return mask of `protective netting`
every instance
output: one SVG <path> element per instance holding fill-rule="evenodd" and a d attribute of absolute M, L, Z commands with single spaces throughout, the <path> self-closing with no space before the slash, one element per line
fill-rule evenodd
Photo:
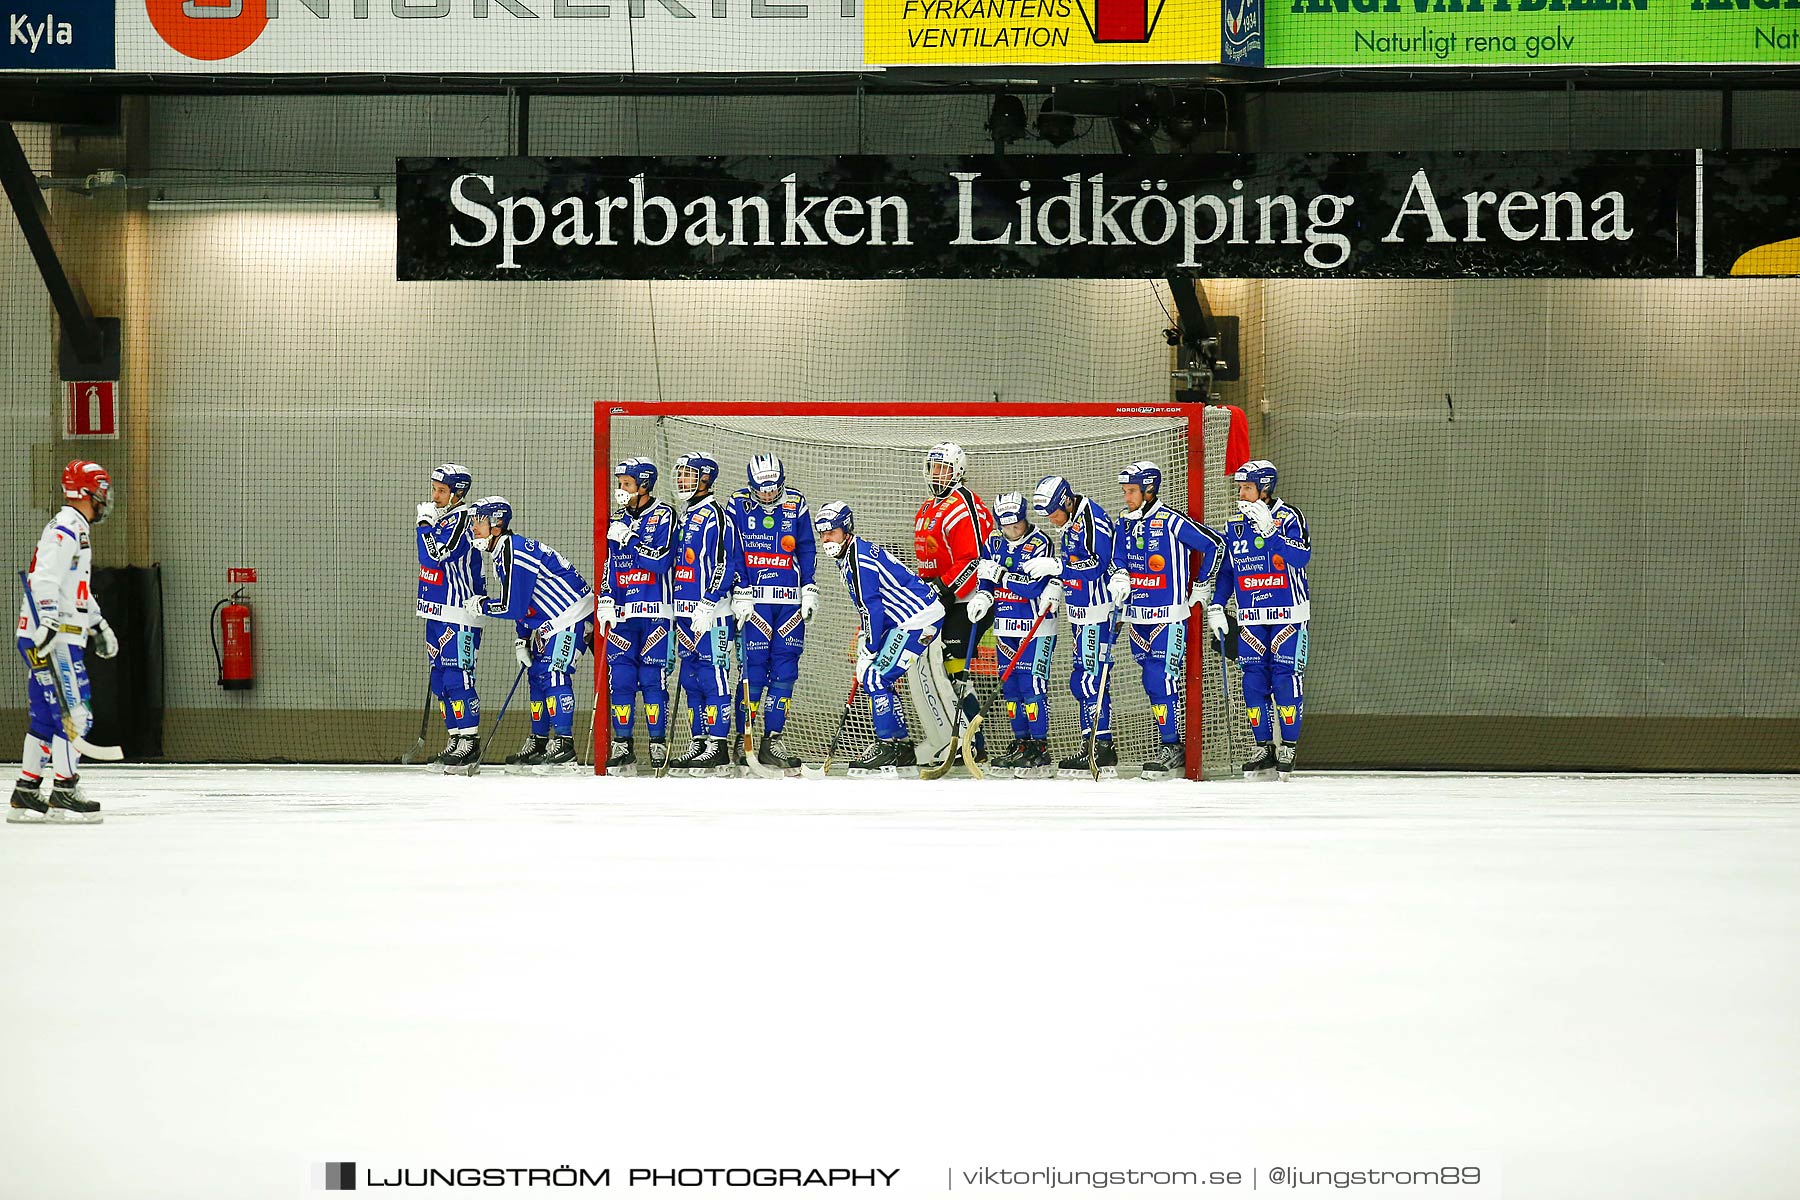
<path fill-rule="evenodd" d="M 705 452 L 720 461 L 722 494 L 742 486 L 746 462 L 757 453 L 778 453 L 785 463 L 789 486 L 803 492 L 815 509 L 831 500 L 847 500 L 856 516 L 857 531 L 913 563 L 913 517 L 927 495 L 920 468 L 926 449 L 940 441 L 956 441 L 969 453 L 968 485 L 990 503 L 1009 490 L 1029 498 L 1042 475 L 1060 474 L 1109 513 L 1120 509 L 1116 474 L 1123 465 L 1146 458 L 1165 470 L 1164 497 L 1185 510 L 1191 453 L 1186 421 L 1146 417 L 863 417 L 849 404 L 841 416 L 788 416 L 777 407 L 746 417 L 612 416 L 610 457 L 649 456 L 666 470 L 684 452 Z M 842 713 L 855 657 L 856 618 L 836 567 L 821 554 L 817 570 L 822 606 L 809 627 L 788 723 L 790 750 L 811 762 L 820 761 Z M 1112 679 L 1112 729 L 1125 774 L 1151 754 L 1157 739 L 1138 667 L 1121 636 Z M 1230 726 L 1221 709 L 1223 686 L 1215 655 L 1208 650 L 1205 673 L 1187 682 L 1187 699 L 1204 713 L 1201 763 L 1208 777 L 1235 771 Z M 1065 622 L 1057 639 L 1047 693 L 1054 755 L 1074 753 L 1080 740 L 1077 710 L 1068 689 L 1072 649 Z M 971 665 L 991 746 L 1010 740 L 991 635 Z M 1227 483 L 1223 470 L 1227 413 L 1218 409 L 1208 413 L 1208 509 L 1225 512 Z M 848 722 L 840 762 L 852 756 L 874 736 L 866 699 L 859 699 Z M 902 690 L 907 719 L 916 736 L 922 728 L 910 699 Z M 1241 693 L 1233 698 L 1241 722 Z"/>
<path fill-rule="evenodd" d="M 403 154 L 503 154 L 517 149 L 516 109 L 505 95 L 131 97 L 119 133 L 19 127 L 61 232 L 63 253 L 98 310 L 124 319 L 123 436 L 100 444 L 61 439 L 54 313 L 15 222 L 0 218 L 0 431 L 12 455 L 0 492 L 16 568 L 50 512 L 57 470 L 72 456 L 101 458 L 119 485 L 117 513 L 94 533 L 96 566 L 161 565 L 169 756 L 181 760 L 393 761 L 418 731 L 425 676 L 422 624 L 413 614 L 412 510 L 437 462 L 468 463 L 479 491 L 512 498 L 528 531 L 592 570 L 592 406 L 597 399 L 908 402 L 1114 402 L 1167 397 L 1167 284 L 1145 281 L 594 282 L 551 286 L 396 282 L 392 163 Z M 1800 562 L 1787 531 L 1800 526 L 1800 400 L 1793 376 L 1800 282 L 1736 278 L 1635 280 L 1203 280 L 1215 311 L 1240 318 L 1241 378 L 1217 389 L 1249 414 L 1252 451 L 1280 465 L 1282 494 L 1307 513 L 1316 548 L 1302 761 L 1317 766 L 1800 768 L 1800 680 L 1791 643 L 1800 622 Z M 1575 149 L 1715 146 L 1727 114 L 1736 147 L 1793 146 L 1800 92 L 1741 89 L 1725 112 L 1715 92 L 1558 90 L 1415 95 L 1268 93 L 1243 97 L 1234 149 Z M 532 153 L 991 153 L 985 95 L 938 96 L 537 96 L 532 107 Z M 253 567 L 257 687 L 230 693 L 218 687 L 208 626 L 238 567 Z M 477 677 L 490 723 L 511 684 L 510 636 L 493 629 Z M 16 676 L 0 699 L 0 744 L 18 744 L 24 689 Z M 1106 122 L 1088 121 L 1067 151 L 1115 150 Z M 584 750 L 593 678 L 586 663 L 577 682 Z M 511 751 L 521 729 L 517 698 L 495 750 Z M 901 515 L 916 508 L 916 465 L 907 463 Z M 1217 683 L 1210 659 L 1200 682 L 1210 710 Z M 1112 508 L 1111 458 L 1094 465 Z M 1142 692 L 1121 679 L 1121 716 Z M 841 657 L 819 679 L 843 680 Z"/>

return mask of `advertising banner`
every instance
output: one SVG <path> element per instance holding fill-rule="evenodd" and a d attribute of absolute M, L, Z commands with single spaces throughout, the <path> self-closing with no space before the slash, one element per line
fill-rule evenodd
<path fill-rule="evenodd" d="M 1268 0 L 1265 66 L 1344 66 L 1348 67 L 1597 64 L 1676 64 L 1784 63 L 1800 61 L 1800 0 Z"/>
<path fill-rule="evenodd" d="M 928 65 L 987 66 L 1017 64 L 1219 63 L 1223 20 L 1220 0 L 867 0 L 864 33 L 867 62 L 872 65 Z M 1226 0 L 1226 5 L 1244 5 L 1251 0 Z"/>
<path fill-rule="evenodd" d="M 117 68 L 137 72 L 272 73 L 480 73 L 855 72 L 863 70 L 860 0 L 125 0 L 118 9 Z"/>
<path fill-rule="evenodd" d="M 0 71 L 109 70 L 115 62 L 114 0 L 0 0 L 0 19 L 4 19 L 5 37 L 0 43 Z"/>
<path fill-rule="evenodd" d="M 1800 151 L 1764 151 L 1710 152 L 1705 153 L 1705 272 L 1712 276 L 1800 276 Z"/>
<path fill-rule="evenodd" d="M 1157 277 L 1175 274 L 1235 277 L 1645 277 L 1693 275 L 1697 191 L 1693 151 L 1631 153 L 1054 155 L 758 158 L 531 158 L 403 159 L 398 163 L 397 272 L 405 280 L 463 280 L 1060 277 Z"/>

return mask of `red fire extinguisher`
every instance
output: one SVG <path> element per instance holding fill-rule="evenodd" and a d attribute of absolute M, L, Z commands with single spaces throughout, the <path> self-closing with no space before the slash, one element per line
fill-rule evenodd
<path fill-rule="evenodd" d="M 246 690 L 254 687 L 254 666 L 251 627 L 251 613 L 241 588 L 217 603 L 214 610 L 217 621 L 212 630 L 215 657 L 219 670 L 218 685 L 227 690 Z"/>

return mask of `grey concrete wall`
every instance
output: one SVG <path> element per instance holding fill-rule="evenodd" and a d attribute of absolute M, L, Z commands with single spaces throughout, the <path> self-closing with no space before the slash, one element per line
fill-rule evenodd
<path fill-rule="evenodd" d="M 1308 703 L 1322 713 L 1782 717 L 1800 712 L 1800 590 L 1800 472 L 1800 389 L 1791 366 L 1800 284 L 1776 281 L 1271 282 L 1265 285 L 1263 447 L 1284 470 L 1284 493 L 1307 512 L 1316 532 L 1314 668 L 1308 673 Z"/>

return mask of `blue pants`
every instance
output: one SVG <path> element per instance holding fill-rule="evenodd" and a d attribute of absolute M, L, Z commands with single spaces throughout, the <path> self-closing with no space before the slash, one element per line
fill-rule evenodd
<path fill-rule="evenodd" d="M 91 687 L 85 667 L 84 648 L 74 645 L 55 645 L 50 653 L 48 665 L 33 667 L 27 653 L 31 645 L 28 639 L 20 638 L 17 643 L 20 655 L 27 665 L 28 733 L 46 744 L 64 735 L 55 682 L 59 676 L 65 693 L 74 707 L 78 734 L 85 735 L 91 725 L 91 714 L 85 713 L 91 701 Z"/>
<path fill-rule="evenodd" d="M 738 728 L 745 729 L 753 720 L 766 687 L 768 697 L 764 712 L 764 731 L 770 735 L 784 731 L 790 701 L 796 684 L 805 630 L 798 605 L 765 604 L 757 606 L 740 630 L 750 710 L 738 712 Z"/>
<path fill-rule="evenodd" d="M 937 632 L 932 628 L 907 629 L 897 628 L 889 631 L 861 682 L 870 699 L 872 721 L 877 737 L 887 740 L 903 739 L 909 735 L 901 702 L 894 689 L 918 658 L 928 639 Z"/>
<path fill-rule="evenodd" d="M 1111 684 L 1103 697 L 1099 691 L 1100 677 L 1105 664 L 1113 656 L 1115 631 L 1109 622 L 1072 625 L 1074 652 L 1070 688 L 1078 708 L 1081 732 L 1084 737 L 1092 730 L 1100 739 L 1110 739 Z"/>
<path fill-rule="evenodd" d="M 1029 641 L 996 635 L 997 664 L 1003 675 L 1022 652 L 1024 657 L 1005 679 L 1002 690 L 1014 736 L 1020 739 L 1047 739 L 1049 717 L 1046 694 L 1049 670 L 1056 640 L 1055 636 L 1038 636 Z"/>
<path fill-rule="evenodd" d="M 428 620 L 426 624 L 427 651 L 431 667 L 430 683 L 432 694 L 437 697 L 447 732 L 453 734 L 475 734 L 480 726 L 479 700 L 475 680 L 476 652 L 480 644 L 481 632 L 479 628 Z"/>
<path fill-rule="evenodd" d="M 585 621 L 559 633 L 547 641 L 542 652 L 534 655 L 527 671 L 533 736 L 544 736 L 552 732 L 561 737 L 572 737 L 575 711 L 573 676 L 575 665 L 588 648 L 589 625 Z"/>
<path fill-rule="evenodd" d="M 1245 625 L 1239 627 L 1239 656 L 1248 721 L 1258 744 L 1274 741 L 1277 719 L 1282 743 L 1297 744 L 1303 717 L 1303 674 L 1307 656 L 1308 628 L 1305 623 L 1281 625 Z"/>
<path fill-rule="evenodd" d="M 613 737 L 627 740 L 632 736 L 635 698 L 641 694 L 649 736 L 654 740 L 666 739 L 667 705 L 666 666 L 674 660 L 670 618 L 637 616 L 623 619 L 608 632 L 606 649 Z"/>
<path fill-rule="evenodd" d="M 1161 743 L 1167 745 L 1183 741 L 1185 725 L 1185 704 L 1183 686 L 1185 674 L 1186 622 L 1176 621 L 1163 625 L 1125 625 L 1134 658 L 1141 670 L 1144 689 L 1150 701 Z"/>
<path fill-rule="evenodd" d="M 55 683 L 60 679 L 64 696 L 68 698 L 77 735 L 85 735 L 92 727 L 91 688 L 85 667 L 84 650 L 79 645 L 53 644 L 46 666 L 33 666 L 27 653 L 31 642 L 22 638 L 17 641 L 19 650 L 27 665 L 28 728 L 21 761 L 21 780 L 29 785 L 39 783 L 46 768 L 53 763 L 55 776 L 60 779 L 73 778 L 79 771 L 79 754 L 65 737 Z"/>
<path fill-rule="evenodd" d="M 732 711 L 730 701 L 730 628 L 723 622 L 716 622 L 706 633 L 696 634 L 690 617 L 679 617 L 675 619 L 681 686 L 689 704 L 691 732 L 697 736 L 729 737 Z"/>

